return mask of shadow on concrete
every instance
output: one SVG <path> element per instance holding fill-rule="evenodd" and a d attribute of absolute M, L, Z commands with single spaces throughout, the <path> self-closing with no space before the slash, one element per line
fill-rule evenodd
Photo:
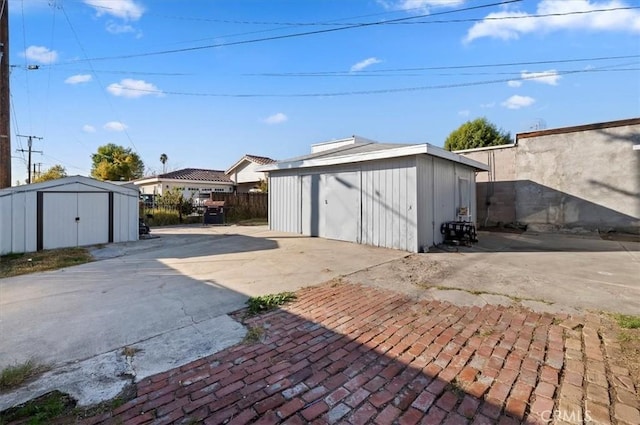
<path fill-rule="evenodd" d="M 634 241 L 604 240 L 596 235 L 578 235 L 562 233 L 540 233 L 533 231 L 528 231 L 523 233 L 515 232 L 485 231 L 478 231 L 478 243 L 468 246 L 459 246 L 442 244 L 431 248 L 429 252 L 458 252 L 481 253 L 494 252 L 498 253 L 521 252 L 595 252 L 615 252 L 626 251 L 636 252 L 640 251 L 640 237 L 636 237 Z"/>
<path fill-rule="evenodd" d="M 92 254 L 97 259 L 111 258 L 125 256 L 130 254 L 143 259 L 182 258 L 188 258 L 268 250 L 278 249 L 277 238 L 269 237 L 250 236 L 241 234 L 229 233 L 216 234 L 212 233 L 172 233 L 155 234 L 151 231 L 152 238 L 146 239 L 131 243 L 108 245 L 99 249 L 92 250 Z"/>

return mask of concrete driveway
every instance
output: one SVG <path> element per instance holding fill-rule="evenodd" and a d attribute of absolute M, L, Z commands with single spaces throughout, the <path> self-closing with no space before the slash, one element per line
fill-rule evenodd
<path fill-rule="evenodd" d="M 637 315 L 640 311 L 640 237 L 625 241 L 603 240 L 592 235 L 573 235 L 529 232 L 519 233 L 479 232 L 479 243 L 469 247 L 444 246 L 432 249 L 429 254 L 410 255 L 398 261 L 351 274 L 348 279 L 354 282 L 377 285 L 423 298 L 452 302 L 458 305 L 483 306 L 487 304 L 521 305 L 539 312 L 563 312 L 574 314 L 586 310 L 612 312 Z"/>
<path fill-rule="evenodd" d="M 248 296 L 295 290 L 406 256 L 404 252 L 267 231 L 266 227 L 217 227 L 185 226 L 153 230 L 154 239 L 107 246 L 94 251 L 95 257 L 103 260 L 71 268 L 0 280 L 0 368 L 32 358 L 54 365 L 53 371 L 15 393 L 0 395 L 0 410 L 55 388 L 68 392 L 85 405 L 115 396 L 126 384 L 210 354 L 239 342 L 245 336 L 245 329 L 226 314 L 244 307 Z"/>

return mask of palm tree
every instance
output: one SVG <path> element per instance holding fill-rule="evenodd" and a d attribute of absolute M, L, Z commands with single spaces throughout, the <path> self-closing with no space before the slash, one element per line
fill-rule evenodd
<path fill-rule="evenodd" d="M 166 165 L 165 165 L 168 159 L 168 156 L 164 153 L 163 152 L 160 156 L 160 162 L 162 163 L 163 167 L 163 174 L 167 173 L 166 172 Z"/>

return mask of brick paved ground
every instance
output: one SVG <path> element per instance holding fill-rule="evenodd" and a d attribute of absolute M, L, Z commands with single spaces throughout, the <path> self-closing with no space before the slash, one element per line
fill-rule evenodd
<path fill-rule="evenodd" d="M 479 424 L 556 423 L 591 423 L 640 424 L 639 399 L 628 371 L 621 365 L 605 361 L 619 350 L 617 342 L 599 336 L 600 318 L 594 314 L 582 318 L 556 317 L 501 306 L 459 307 L 446 303 L 409 300 L 398 294 L 357 285 L 329 284 L 299 291 L 297 301 L 284 308 L 247 320 L 247 326 L 264 329 L 262 342 L 241 344 L 171 371 L 148 378 L 138 384 L 137 397 L 109 413 L 86 420 L 87 424 L 110 423 L 139 424 L 143 423 L 268 424 L 340 423 L 349 424 Z"/>

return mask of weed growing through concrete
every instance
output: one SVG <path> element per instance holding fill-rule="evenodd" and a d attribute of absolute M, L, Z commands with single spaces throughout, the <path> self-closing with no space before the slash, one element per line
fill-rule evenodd
<path fill-rule="evenodd" d="M 621 314 L 615 314 L 614 317 L 620 327 L 627 329 L 640 329 L 640 316 L 627 315 Z"/>
<path fill-rule="evenodd" d="M 252 297 L 247 301 L 249 315 L 255 315 L 275 308 L 288 302 L 296 299 L 296 295 L 291 292 L 285 292 L 281 293 Z"/>
<path fill-rule="evenodd" d="M 132 359 L 135 355 L 137 353 L 141 351 L 141 349 L 133 347 L 127 346 L 125 346 L 122 350 L 122 355 L 126 357 L 131 357 Z"/>
<path fill-rule="evenodd" d="M 50 366 L 32 359 L 30 359 L 25 362 L 4 368 L 0 373 L 0 391 L 3 391 L 18 387 L 26 381 L 50 369 Z"/>
<path fill-rule="evenodd" d="M 254 327 L 249 327 L 247 331 L 247 334 L 245 335 L 244 342 L 250 344 L 255 343 L 260 341 L 264 333 L 264 329 L 261 327 L 258 326 Z"/>
<path fill-rule="evenodd" d="M 638 339 L 638 337 L 634 335 L 629 332 L 621 331 L 618 335 L 618 340 L 621 342 L 630 342 L 634 341 Z"/>

